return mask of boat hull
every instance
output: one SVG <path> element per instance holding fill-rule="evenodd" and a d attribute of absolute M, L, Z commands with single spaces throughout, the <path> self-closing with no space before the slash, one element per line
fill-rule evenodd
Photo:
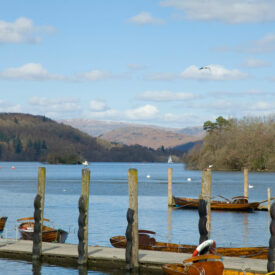
<path fill-rule="evenodd" d="M 251 211 L 256 210 L 260 203 L 256 202 L 248 203 L 238 203 L 218 201 L 211 201 L 211 209 L 213 210 L 228 211 Z M 182 209 L 198 209 L 199 200 L 197 199 L 188 198 L 180 197 L 174 197 L 174 199 L 175 205 Z"/>
<path fill-rule="evenodd" d="M 215 252 L 219 255 L 233 257 L 238 257 L 262 259 L 267 259 L 268 247 L 247 247 L 237 248 L 221 247 L 217 247 Z M 139 244 L 139 249 L 170 252 L 185 253 L 193 253 L 196 248 L 196 246 L 191 245 L 177 244 L 160 242 L 156 242 L 152 245 Z M 114 247 L 119 248 L 126 248 L 126 240 L 125 236 L 115 236 L 110 238 L 110 242 Z"/>
<path fill-rule="evenodd" d="M 1 217 L 0 220 L 0 234 L 3 233 L 4 229 L 7 219 L 7 217 Z"/>
<path fill-rule="evenodd" d="M 163 266 L 163 268 L 164 272 L 168 275 L 190 275 L 188 274 L 196 275 L 194 274 L 199 275 L 199 270 L 195 270 L 195 268 L 196 264 L 192 264 L 195 265 L 192 269 L 190 268 L 186 268 L 186 265 L 182 264 L 168 264 Z M 203 267 L 205 271 L 206 272 L 202 274 L 209 274 L 213 275 L 217 273 L 213 273 L 215 272 L 219 272 L 217 274 L 228 275 L 262 275 L 267 273 L 250 272 L 245 271 L 239 271 L 227 269 L 224 269 L 221 274 L 221 269 L 220 264 L 216 264 L 216 266 L 210 266 L 210 268 L 205 263 Z M 213 267 L 217 269 L 213 270 Z"/>
<path fill-rule="evenodd" d="M 213 261 L 209 262 L 207 261 L 203 261 L 201 262 L 196 262 L 191 265 L 183 264 L 167 264 L 163 266 L 163 270 L 165 274 L 170 275 L 198 275 L 203 274 L 208 275 L 223 275 L 223 271 L 224 267 L 221 261 Z"/>
<path fill-rule="evenodd" d="M 61 229 L 56 229 L 43 225 L 42 232 L 42 241 L 45 242 L 54 242 L 63 243 L 65 242 L 68 235 L 68 232 L 65 231 Z M 27 240 L 33 240 L 34 232 L 33 233 L 34 223 L 30 222 L 26 223 L 21 223 L 18 228 L 21 235 L 22 239 Z"/>

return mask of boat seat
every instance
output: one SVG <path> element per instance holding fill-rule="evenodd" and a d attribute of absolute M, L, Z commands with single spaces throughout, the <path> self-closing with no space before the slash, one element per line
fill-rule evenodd
<path fill-rule="evenodd" d="M 156 244 L 156 242 L 155 238 L 150 237 L 148 234 L 141 234 L 137 235 L 139 236 L 139 245 L 150 246 L 152 246 Z"/>

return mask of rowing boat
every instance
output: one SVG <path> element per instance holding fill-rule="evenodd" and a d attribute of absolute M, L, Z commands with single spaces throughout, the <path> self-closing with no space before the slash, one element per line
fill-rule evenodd
<path fill-rule="evenodd" d="M 156 241 L 153 236 L 156 232 L 145 230 L 139 230 L 139 249 L 149 250 L 170 252 L 187 253 L 193 253 L 196 247 L 195 245 L 191 245 L 177 244 L 161 242 Z M 216 251 L 218 255 L 233 257 L 253 258 L 262 259 L 267 259 L 268 247 L 217 247 Z M 125 236 L 114 236 L 110 238 L 110 242 L 114 247 L 119 248 L 126 248 L 126 240 Z"/>
<path fill-rule="evenodd" d="M 7 217 L 0 217 L 0 234 L 2 234 L 4 230 L 5 225 L 7 220 Z"/>
<path fill-rule="evenodd" d="M 67 237 L 68 234 L 69 233 L 61 229 L 57 229 L 44 225 L 42 227 L 42 241 L 45 242 L 53 242 L 64 243 Z M 28 218 L 23 218 L 16 220 L 19 222 L 23 222 L 19 224 L 18 228 L 23 240 L 33 240 L 34 230 L 34 225 L 35 225 L 33 217 L 26 217 Z M 49 219 L 43 219 L 43 221 L 49 222 Z"/>
<path fill-rule="evenodd" d="M 224 266 L 222 262 L 221 261 L 221 256 L 206 254 L 207 255 L 202 255 L 194 257 L 192 257 L 184 261 L 183 260 L 183 264 L 167 264 L 163 266 L 163 270 L 165 274 L 170 275 L 198 275 L 202 274 L 207 275 L 223 275 Z"/>
<path fill-rule="evenodd" d="M 223 201 L 211 200 L 211 209 L 215 210 L 230 211 L 252 211 L 256 209 L 257 209 L 260 204 L 260 202 L 248 202 L 247 198 L 242 196 L 240 196 L 232 198 L 232 201 L 228 200 L 227 201 Z M 199 204 L 199 199 L 190 198 L 178 197 L 173 197 L 176 207 L 174 208 L 189 209 L 197 209 Z"/>

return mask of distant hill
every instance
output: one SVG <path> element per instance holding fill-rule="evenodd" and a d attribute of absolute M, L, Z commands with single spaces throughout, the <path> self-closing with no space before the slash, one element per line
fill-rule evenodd
<path fill-rule="evenodd" d="M 167 128 L 151 125 L 146 125 L 131 123 L 105 121 L 101 121 L 88 119 L 72 119 L 70 120 L 60 120 L 64 123 L 79 129 L 93 136 L 97 136 L 107 141 L 130 145 L 138 144 L 144 146 L 156 149 L 162 146 L 168 148 L 186 144 L 190 142 L 195 142 L 202 139 L 203 133 L 202 127 L 192 127 L 180 129 L 176 128 Z"/>
<path fill-rule="evenodd" d="M 124 127 L 120 128 L 104 133 L 99 137 L 103 139 L 112 142 L 116 142 L 128 145 L 133 145 L 138 144 L 144 146 L 150 147 L 156 149 L 161 147 L 168 148 L 173 147 L 198 140 L 198 138 L 192 136 L 180 134 L 172 131 L 166 131 L 161 129 L 145 127 Z"/>
<path fill-rule="evenodd" d="M 14 113 L 0 113 L 0 161 L 45 161 L 51 163 L 79 163 L 84 160 L 93 161 L 143 161 L 148 162 L 167 161 L 168 152 L 159 150 L 158 151 L 140 146 L 141 145 L 129 146 L 119 144 L 115 144 L 96 138 L 90 136 L 86 133 L 67 125 L 55 121 L 43 116 L 36 116 L 28 114 Z"/>

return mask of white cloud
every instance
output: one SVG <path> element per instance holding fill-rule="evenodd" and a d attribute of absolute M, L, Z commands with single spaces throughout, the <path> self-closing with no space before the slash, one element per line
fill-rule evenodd
<path fill-rule="evenodd" d="M 247 48 L 248 52 L 257 53 L 261 53 L 274 52 L 275 50 L 275 35 L 274 33 L 270 33 L 259 39 L 250 43 Z M 242 48 L 245 49 L 245 47 Z"/>
<path fill-rule="evenodd" d="M 267 0 L 207 0 L 209 1 L 201 0 L 167 0 L 161 2 L 160 5 L 164 7 L 171 7 L 182 11 L 186 19 L 191 20 L 208 21 L 212 20 L 219 21 L 232 24 L 240 23 L 253 22 L 255 23 L 260 22 L 270 22 L 275 21 L 275 6 L 273 1 Z"/>
<path fill-rule="evenodd" d="M 91 111 L 100 112 L 102 112 L 108 110 L 109 108 L 106 103 L 105 101 L 101 100 L 93 100 L 91 101 L 90 102 L 89 107 Z"/>
<path fill-rule="evenodd" d="M 145 91 L 145 92 L 137 96 L 137 99 L 144 100 L 159 102 L 178 101 L 183 101 L 193 99 L 196 97 L 191 93 L 174 93 L 170 91 Z"/>
<path fill-rule="evenodd" d="M 157 81 L 171 81 L 175 79 L 179 78 L 179 75 L 172 73 L 155 73 L 145 76 L 144 80 Z"/>
<path fill-rule="evenodd" d="M 17 68 L 10 68 L 0 72 L 0 78 L 5 79 L 12 79 L 31 80 L 35 80 L 39 81 L 44 80 L 64 80 L 65 76 L 51 74 L 45 69 L 43 68 L 41 64 L 37 63 L 29 63 Z"/>
<path fill-rule="evenodd" d="M 81 109 L 78 99 L 62 98 L 51 98 L 53 99 L 42 97 L 44 98 L 34 97 L 29 99 L 29 103 L 32 107 L 34 109 L 40 113 L 49 114 L 56 114 L 53 116 L 59 116 L 65 113 L 72 113 L 80 111 Z"/>
<path fill-rule="evenodd" d="M 273 110 L 274 112 L 275 106 L 274 101 L 273 103 L 271 102 L 260 101 L 255 103 L 249 107 L 250 110 L 265 111 L 271 111 Z"/>
<path fill-rule="evenodd" d="M 158 18 L 154 18 L 150 13 L 146 12 L 142 12 L 137 15 L 132 17 L 128 20 L 129 22 L 134 23 L 139 25 L 152 24 L 162 24 L 165 22 L 162 19 Z"/>
<path fill-rule="evenodd" d="M 0 43 L 37 43 L 41 41 L 41 38 L 37 35 L 40 33 L 45 32 L 50 33 L 54 32 L 54 31 L 53 27 L 49 26 L 35 27 L 32 20 L 24 17 L 21 17 L 17 19 L 12 23 L 0 20 Z"/>
<path fill-rule="evenodd" d="M 181 77 L 185 79 L 206 80 L 231 80 L 244 79 L 248 77 L 247 73 L 243 73 L 236 69 L 230 70 L 229 70 L 225 68 L 220 65 L 210 65 L 200 68 L 194 65 L 192 65 L 185 70 L 181 73 Z"/>
<path fill-rule="evenodd" d="M 96 111 L 88 112 L 86 115 L 93 118 L 100 119 L 122 120 L 125 121 L 125 120 L 136 121 L 141 121 L 153 119 L 155 118 L 158 112 L 158 110 L 155 106 L 151 105 L 145 105 L 143 106 L 131 109 L 123 110 L 107 109 L 109 110 L 103 111 Z"/>
<path fill-rule="evenodd" d="M 71 78 L 74 80 L 77 81 L 85 80 L 88 81 L 96 81 L 108 79 L 115 77 L 111 72 L 106 72 L 98 70 L 91 70 L 93 71 L 81 73 L 77 74 Z"/>
<path fill-rule="evenodd" d="M 130 110 L 126 110 L 125 113 L 126 117 L 133 120 L 138 120 L 151 119 L 156 116 L 157 112 L 158 114 L 158 110 L 155 106 L 151 105 L 147 104 L 149 105 L 147 105 Z"/>
<path fill-rule="evenodd" d="M 146 68 L 146 66 L 141 65 L 133 63 L 129 64 L 128 63 L 128 68 L 131 70 L 135 71 L 138 70 L 142 70 Z"/>
<path fill-rule="evenodd" d="M 270 33 L 256 40 L 247 42 L 236 46 L 235 47 L 223 46 L 216 47 L 215 50 L 218 51 L 222 52 L 231 51 L 241 52 L 254 54 L 267 53 L 274 52 L 275 50 L 275 33 Z"/>
<path fill-rule="evenodd" d="M 253 68 L 266 67 L 270 66 L 270 64 L 271 63 L 267 62 L 257 59 L 251 58 L 247 58 L 247 60 L 246 58 L 242 64 L 245 67 Z"/>
<path fill-rule="evenodd" d="M 22 108 L 21 105 L 17 104 L 12 104 L 0 99 L 0 112 L 22 112 Z"/>

